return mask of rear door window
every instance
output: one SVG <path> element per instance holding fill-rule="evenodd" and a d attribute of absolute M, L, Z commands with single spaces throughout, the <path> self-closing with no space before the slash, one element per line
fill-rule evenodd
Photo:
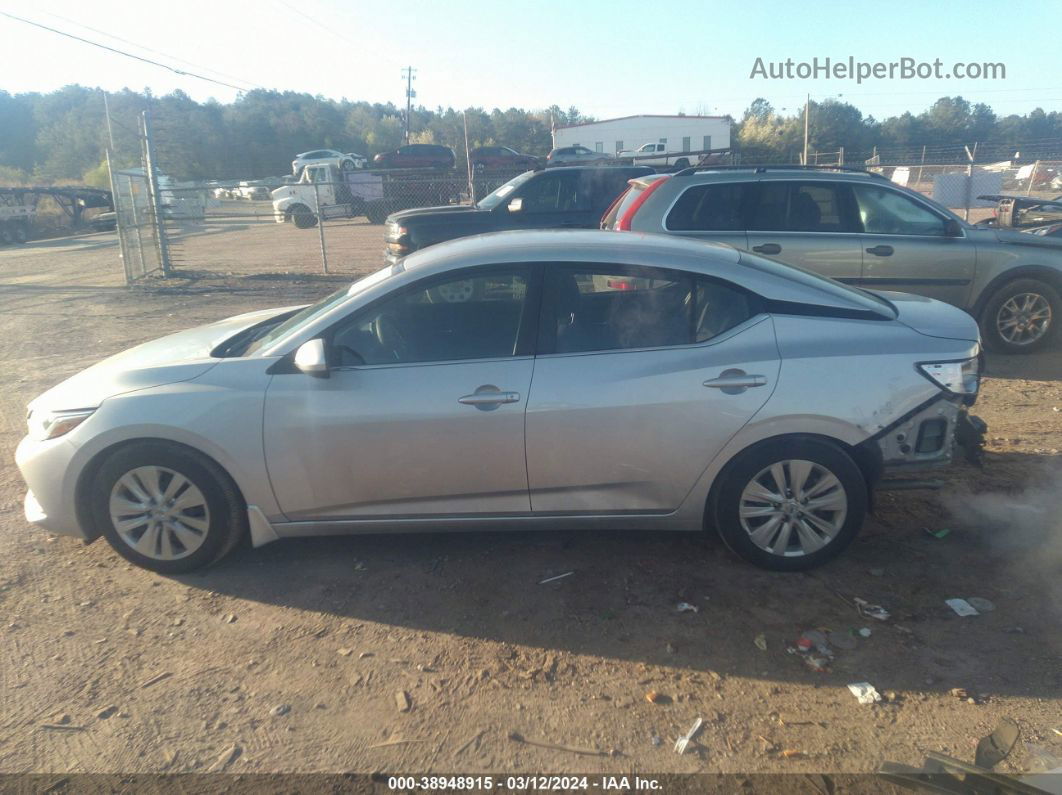
<path fill-rule="evenodd" d="M 728 183 L 696 185 L 687 189 L 678 199 L 669 213 L 665 223 L 666 229 L 674 231 L 744 231 L 747 226 L 747 219 L 753 194 L 753 183 Z"/>
<path fill-rule="evenodd" d="M 745 321 L 754 314 L 755 298 L 731 285 L 685 272 L 652 268 L 613 266 L 573 266 L 555 266 L 547 270 L 539 332 L 539 353 L 571 353 L 665 347 L 704 342 Z"/>
<path fill-rule="evenodd" d="M 857 232 L 846 208 L 847 186 L 839 184 L 823 182 L 775 181 L 759 182 L 759 197 L 748 229 L 758 231 L 838 232 Z"/>

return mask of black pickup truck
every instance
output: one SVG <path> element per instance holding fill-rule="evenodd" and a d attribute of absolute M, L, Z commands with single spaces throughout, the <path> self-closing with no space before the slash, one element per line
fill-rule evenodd
<path fill-rule="evenodd" d="M 390 264 L 418 249 L 456 238 L 495 231 L 544 228 L 597 228 L 604 213 L 617 196 L 626 189 L 628 180 L 654 173 L 650 167 L 595 166 L 591 167 L 562 167 L 525 172 L 504 184 L 473 206 L 446 206 L 411 209 L 391 214 L 387 219 L 385 230 L 386 258 Z"/>

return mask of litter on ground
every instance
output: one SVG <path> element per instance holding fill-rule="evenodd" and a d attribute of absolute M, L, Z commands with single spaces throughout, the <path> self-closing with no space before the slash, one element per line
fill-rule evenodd
<path fill-rule="evenodd" d="M 859 703 L 864 705 L 876 703 L 882 700 L 881 696 L 872 684 L 866 682 L 850 683 L 847 687 L 857 699 Z"/>

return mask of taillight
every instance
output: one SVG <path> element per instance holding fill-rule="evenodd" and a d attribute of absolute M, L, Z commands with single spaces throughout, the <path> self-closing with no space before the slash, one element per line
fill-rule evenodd
<path fill-rule="evenodd" d="M 648 184 L 626 210 L 618 221 L 616 227 L 617 231 L 630 231 L 631 227 L 631 223 L 636 213 L 654 191 L 667 181 L 671 177 L 664 177 Z"/>
<path fill-rule="evenodd" d="M 632 289 L 632 285 L 629 281 L 608 279 L 606 284 L 609 288 L 617 290 L 628 290 Z"/>

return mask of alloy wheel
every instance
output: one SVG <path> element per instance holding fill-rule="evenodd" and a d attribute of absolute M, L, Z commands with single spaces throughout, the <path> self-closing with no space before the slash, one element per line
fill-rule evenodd
<path fill-rule="evenodd" d="M 762 470 L 747 483 L 740 497 L 739 516 L 742 528 L 757 547 L 771 554 L 787 557 L 809 555 L 829 545 L 843 528 L 848 511 L 848 496 L 839 478 L 823 465 L 808 460 L 795 459 L 775 462 Z"/>
<path fill-rule="evenodd" d="M 1008 298 L 997 311 L 996 326 L 1000 337 L 1009 344 L 1017 346 L 1029 345 L 1039 340 L 1047 333 L 1052 321 L 1052 312 L 1050 303 L 1045 296 L 1035 293 L 1019 293 Z"/>
<path fill-rule="evenodd" d="M 128 471 L 116 481 L 111 491 L 109 506 L 110 518 L 119 537 L 134 550 L 147 557 L 161 561 L 178 560 L 194 553 L 205 542 L 210 526 L 210 514 L 206 499 L 201 490 L 187 477 L 171 469 L 157 466 L 142 466 Z"/>

